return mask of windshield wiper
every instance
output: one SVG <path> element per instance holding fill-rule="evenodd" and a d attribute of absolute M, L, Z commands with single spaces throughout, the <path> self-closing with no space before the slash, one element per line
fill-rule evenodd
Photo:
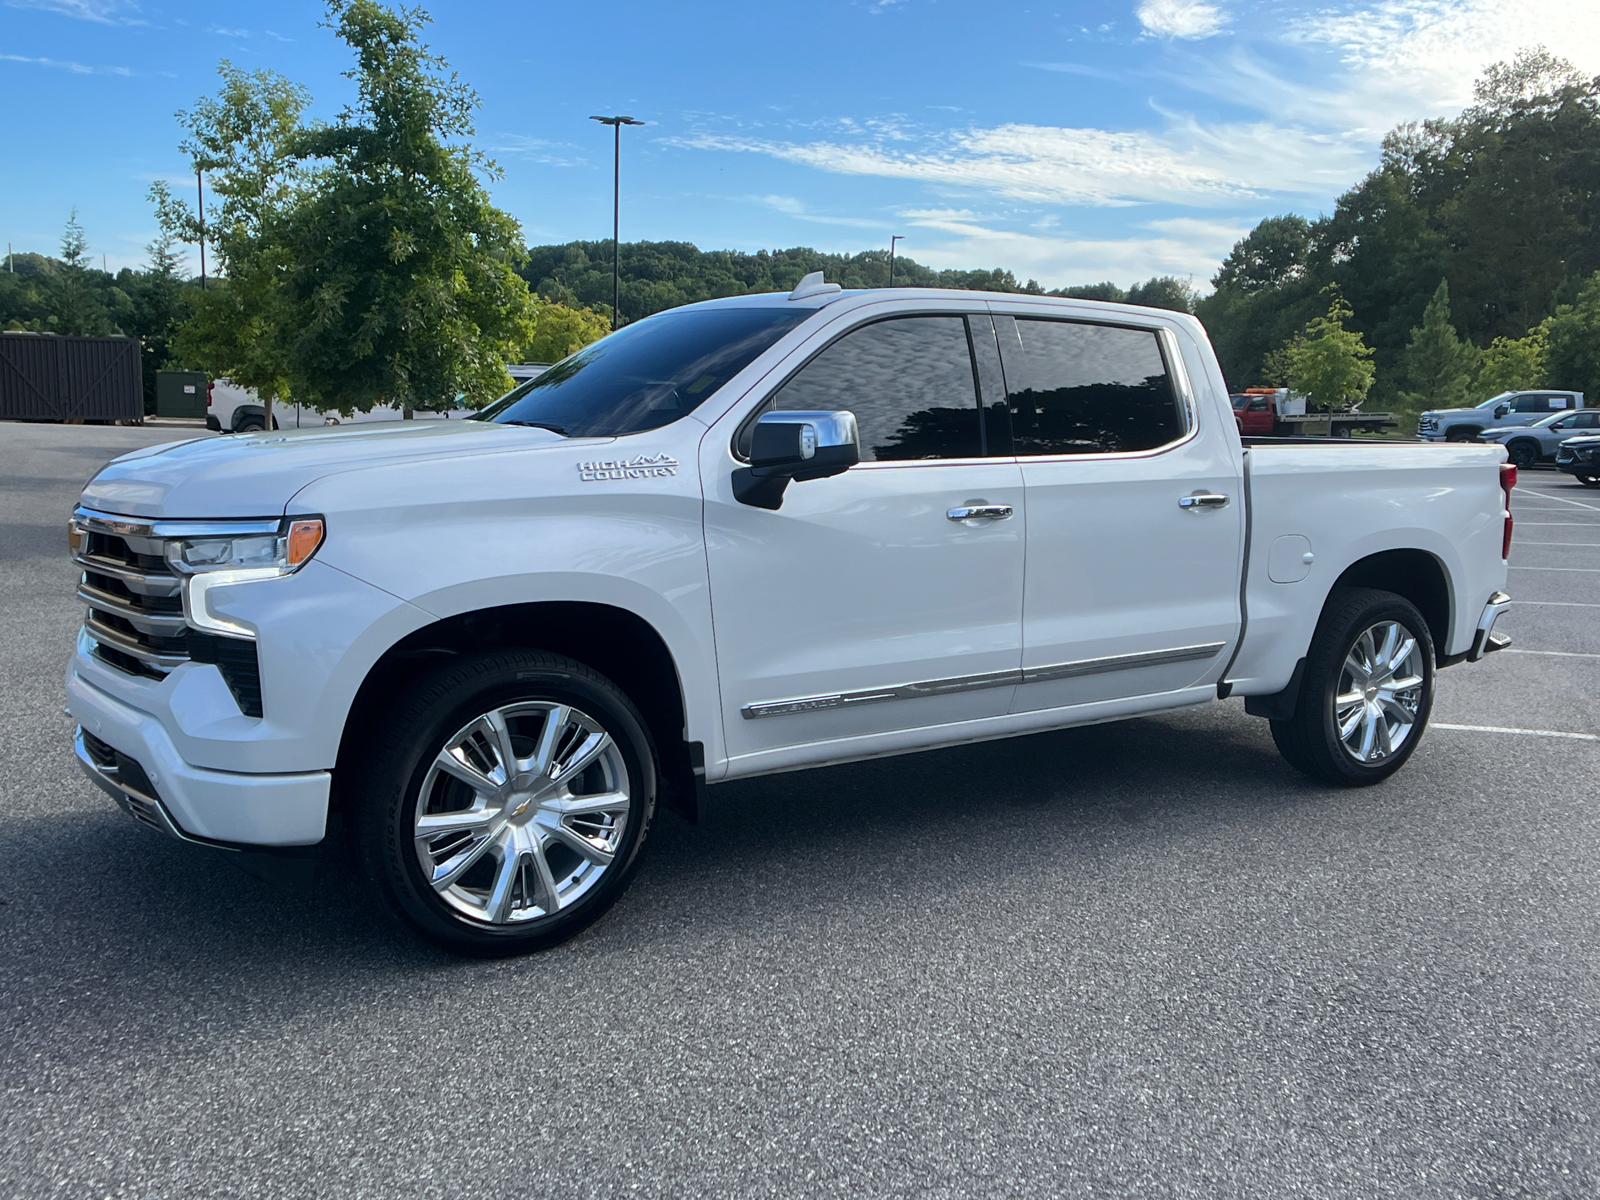
<path fill-rule="evenodd" d="M 569 436 L 565 427 L 561 425 L 547 422 L 520 420 L 508 420 L 499 423 L 517 426 L 539 428 L 554 432 L 563 437 Z"/>

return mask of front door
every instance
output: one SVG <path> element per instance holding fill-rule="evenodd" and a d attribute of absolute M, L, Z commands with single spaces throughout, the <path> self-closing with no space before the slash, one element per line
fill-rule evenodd
<path fill-rule="evenodd" d="M 967 316 L 935 300 L 932 311 L 853 323 L 847 331 L 823 330 L 779 369 L 780 382 L 760 404 L 737 406 L 705 439 L 701 460 L 706 502 L 706 536 L 724 724 L 732 775 L 901 748 L 882 739 L 921 737 L 918 730 L 1007 713 L 1020 663 L 1025 516 L 1021 470 L 1010 456 L 990 455 L 975 379 Z M 833 478 L 791 483 L 778 512 L 736 502 L 730 485 L 740 445 L 757 413 L 771 409 L 851 410 L 858 420 L 863 462 Z M 1011 515 L 983 519 L 952 519 L 952 510 L 982 503 Z"/>
<path fill-rule="evenodd" d="M 1016 451 L 1024 476 L 1029 514 L 1024 624 L 1024 679 L 1014 703 L 1020 712 L 1173 692 L 1219 679 L 1239 631 L 1241 550 L 1245 516 L 1236 445 L 1219 426 L 1228 416 L 1197 408 L 1174 331 L 1128 324 L 996 315 Z"/>

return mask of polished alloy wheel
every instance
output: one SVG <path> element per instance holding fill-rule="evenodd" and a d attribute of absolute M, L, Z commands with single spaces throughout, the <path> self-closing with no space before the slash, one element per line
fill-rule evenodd
<path fill-rule="evenodd" d="M 630 806 L 628 774 L 620 747 L 599 721 L 576 708 L 549 700 L 505 705 L 474 718 L 446 740 L 430 766 L 417 796 L 414 815 L 414 850 L 425 880 L 450 907 L 472 920 L 499 925 L 539 920 L 570 906 L 595 887 L 614 860 L 625 834 Z"/>
<path fill-rule="evenodd" d="M 1365 764 L 1378 763 L 1396 753 L 1411 735 L 1423 700 L 1424 678 L 1423 649 L 1416 637 L 1397 621 L 1382 621 L 1367 628 L 1355 640 L 1343 662 L 1333 703 L 1335 726 L 1344 749 L 1355 761 Z"/>

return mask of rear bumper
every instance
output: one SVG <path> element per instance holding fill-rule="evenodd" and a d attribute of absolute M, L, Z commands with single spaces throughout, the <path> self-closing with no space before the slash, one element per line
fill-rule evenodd
<path fill-rule="evenodd" d="M 1505 648 L 1511 644 L 1510 636 L 1493 632 L 1495 623 L 1510 608 L 1511 598 L 1505 592 L 1496 592 L 1489 598 L 1477 627 L 1472 646 L 1467 655 L 1467 660 L 1473 662 L 1481 660 L 1485 655 Z"/>
<path fill-rule="evenodd" d="M 325 836 L 331 779 L 329 771 L 265 775 L 235 773 L 196 767 L 184 761 L 159 721 L 117 700 L 70 670 L 67 680 L 69 711 L 81 728 L 74 740 L 75 753 L 85 774 L 138 820 L 182 840 L 230 846 L 294 847 L 318 844 Z"/>

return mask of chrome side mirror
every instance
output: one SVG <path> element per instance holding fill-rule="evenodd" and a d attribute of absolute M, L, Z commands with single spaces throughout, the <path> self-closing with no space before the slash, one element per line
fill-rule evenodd
<path fill-rule="evenodd" d="M 779 509 L 789 482 L 813 480 L 839 474 L 860 462 L 858 431 L 854 414 L 848 411 L 775 411 L 760 415 L 751 435 L 750 466 L 735 471 L 732 479 L 735 498 L 742 503 L 771 510 Z"/>

